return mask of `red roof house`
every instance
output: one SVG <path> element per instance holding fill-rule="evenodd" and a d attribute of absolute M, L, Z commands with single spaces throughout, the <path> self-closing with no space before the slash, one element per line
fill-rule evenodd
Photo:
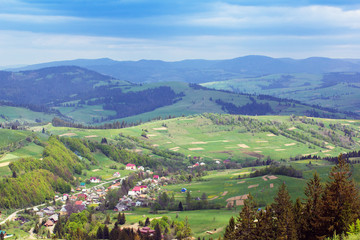
<path fill-rule="evenodd" d="M 155 175 L 154 174 L 153 179 L 159 179 L 159 175 Z"/>

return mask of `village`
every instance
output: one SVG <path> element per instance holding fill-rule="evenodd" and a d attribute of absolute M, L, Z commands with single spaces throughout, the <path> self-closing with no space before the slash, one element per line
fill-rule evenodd
<path fill-rule="evenodd" d="M 61 216 L 70 215 L 73 213 L 78 213 L 92 206 L 96 210 L 98 210 L 100 205 L 106 201 L 106 194 L 111 190 L 121 188 L 122 182 L 128 177 L 121 177 L 119 172 L 115 172 L 111 181 L 104 182 L 99 177 L 91 177 L 85 182 L 80 183 L 76 189 L 71 189 L 71 193 L 66 193 L 61 196 L 55 195 L 53 201 L 46 204 L 39 205 L 31 208 L 24 209 L 25 211 L 38 216 L 39 222 L 51 232 Z M 148 194 L 158 191 L 159 187 L 159 182 L 167 179 L 163 177 L 161 178 L 157 175 L 150 175 L 154 172 L 147 170 L 145 172 L 148 176 L 153 176 L 140 181 L 122 197 L 118 201 L 118 202 L 112 211 L 118 212 L 123 211 L 129 211 L 136 207 L 146 206 L 150 205 L 151 201 L 155 200 L 154 195 Z M 124 169 L 136 172 L 143 172 L 144 167 L 129 163 Z M 10 221 L 19 221 L 21 225 L 28 221 L 19 214 L 18 217 L 15 213 L 12 217 L 7 219 Z M 12 235 L 3 230 L 0 233 L 6 238 L 12 237 Z M 153 230 L 145 228 L 139 230 L 144 231 L 151 234 Z M 97 185 L 87 188 L 87 182 L 90 183 L 97 184 Z"/>

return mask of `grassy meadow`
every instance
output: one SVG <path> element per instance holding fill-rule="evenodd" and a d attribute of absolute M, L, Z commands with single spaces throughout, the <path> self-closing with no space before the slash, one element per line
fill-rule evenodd
<path fill-rule="evenodd" d="M 311 124 L 304 122 L 291 120 L 289 116 L 266 116 L 248 117 L 265 124 L 276 122 L 280 124 L 284 130 L 291 134 L 315 139 L 318 145 L 303 139 L 298 139 L 280 134 L 276 135 L 271 132 L 251 130 L 241 124 L 235 125 L 228 125 L 214 124 L 211 119 L 201 115 L 192 117 L 182 117 L 174 119 L 162 120 L 149 122 L 138 126 L 122 129 L 97 130 L 89 129 L 78 129 L 63 127 L 54 127 L 47 124 L 46 129 L 49 133 L 62 136 L 82 137 L 100 140 L 103 136 L 110 140 L 114 140 L 120 133 L 130 136 L 137 137 L 154 146 L 164 149 L 180 152 L 188 156 L 199 156 L 209 161 L 230 159 L 239 162 L 261 158 L 265 159 L 269 156 L 273 159 L 288 159 L 294 157 L 305 155 L 317 155 L 322 157 L 331 156 L 336 156 L 340 153 L 360 149 L 360 121 L 356 120 L 339 120 L 327 119 L 305 118 L 306 121 L 322 122 L 323 126 L 321 129 L 317 124 Z M 341 146 L 336 142 L 328 142 L 320 136 L 323 132 L 331 131 L 340 137 L 344 135 L 343 130 L 347 129 L 355 134 L 352 138 L 351 147 L 346 148 Z M 147 138 L 141 137 L 143 130 L 146 132 Z M 331 129 L 332 125 L 336 125 L 338 129 Z"/>

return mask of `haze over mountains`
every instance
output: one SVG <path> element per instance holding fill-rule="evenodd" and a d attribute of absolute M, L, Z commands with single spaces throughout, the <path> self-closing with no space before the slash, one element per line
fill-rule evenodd
<path fill-rule="evenodd" d="M 86 68 L 107 75 L 111 76 L 117 79 L 124 80 L 136 83 L 172 81 L 179 81 L 195 83 L 201 83 L 226 80 L 237 77 L 252 77 L 256 76 L 280 73 L 284 74 L 299 73 L 319 74 L 333 72 L 360 72 L 360 60 L 356 59 L 336 59 L 317 57 L 297 60 L 289 58 L 273 58 L 265 56 L 257 56 L 251 55 L 232 59 L 222 60 L 187 60 L 172 62 L 167 62 L 158 60 L 116 61 L 108 58 L 96 59 L 82 59 L 63 61 L 51 62 L 26 66 L 25 67 L 8 69 L 8 71 L 18 71 L 39 69 L 41 68 L 59 66 L 77 66 Z"/>

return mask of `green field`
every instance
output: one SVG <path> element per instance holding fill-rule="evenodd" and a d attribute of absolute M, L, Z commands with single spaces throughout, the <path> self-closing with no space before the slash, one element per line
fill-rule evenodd
<path fill-rule="evenodd" d="M 0 106 L 0 115 L 1 113 L 0 119 L 0 123 L 3 122 L 13 122 L 18 121 L 21 123 L 25 123 L 25 122 L 30 123 L 34 123 L 37 121 L 35 120 L 42 122 L 51 122 L 51 120 L 57 115 L 51 114 L 47 114 L 40 112 L 35 112 L 25 108 L 17 107 L 4 106 Z"/>
<path fill-rule="evenodd" d="M 334 108 L 346 111 L 360 112 L 360 105 L 359 101 L 360 97 L 360 92 L 356 83 L 350 84 L 344 79 L 339 79 L 338 84 L 329 86 L 323 86 L 322 74 L 273 74 L 267 76 L 247 78 L 242 78 L 232 79 L 224 81 L 210 82 L 202 84 L 203 86 L 220 90 L 227 90 L 237 92 L 263 94 L 270 95 L 282 98 L 293 99 L 310 104 L 316 104 L 325 107 Z M 291 78 L 282 78 L 285 76 L 291 76 Z"/>
<path fill-rule="evenodd" d="M 264 159 L 269 156 L 273 159 L 283 159 L 293 158 L 304 155 L 336 156 L 340 153 L 360 149 L 360 121 L 354 120 L 342 120 L 307 118 L 303 118 L 296 120 L 292 120 L 287 116 L 267 116 L 249 117 L 249 122 L 252 118 L 260 123 L 258 124 L 266 124 L 270 126 L 274 126 L 275 122 L 279 124 L 279 128 L 283 129 L 287 134 L 293 134 L 291 138 L 281 134 L 275 135 L 270 132 L 262 131 L 256 129 L 248 130 L 248 126 L 229 124 L 231 125 L 214 124 L 208 117 L 200 116 L 195 116 L 150 122 L 137 126 L 123 129 L 107 130 L 91 130 L 60 127 L 53 127 L 47 124 L 46 128 L 51 134 L 62 135 L 66 134 L 78 137 L 88 137 L 99 140 L 103 137 L 114 140 L 120 133 L 131 136 L 139 137 L 144 141 L 160 148 L 168 149 L 180 152 L 188 156 L 199 156 L 209 161 L 231 159 L 238 162 L 260 158 Z M 353 132 L 352 140 L 346 146 L 330 138 L 324 138 L 321 134 L 330 130 L 330 126 L 336 125 L 338 129 L 331 130 L 341 138 L 343 138 L 344 132 L 348 130 Z M 318 145 L 303 139 L 300 137 L 306 137 L 315 141 Z M 143 130 L 146 130 L 147 138 L 140 137 Z M 313 123 L 323 124 L 322 128 Z M 300 138 L 294 138 L 298 134 Z"/>

